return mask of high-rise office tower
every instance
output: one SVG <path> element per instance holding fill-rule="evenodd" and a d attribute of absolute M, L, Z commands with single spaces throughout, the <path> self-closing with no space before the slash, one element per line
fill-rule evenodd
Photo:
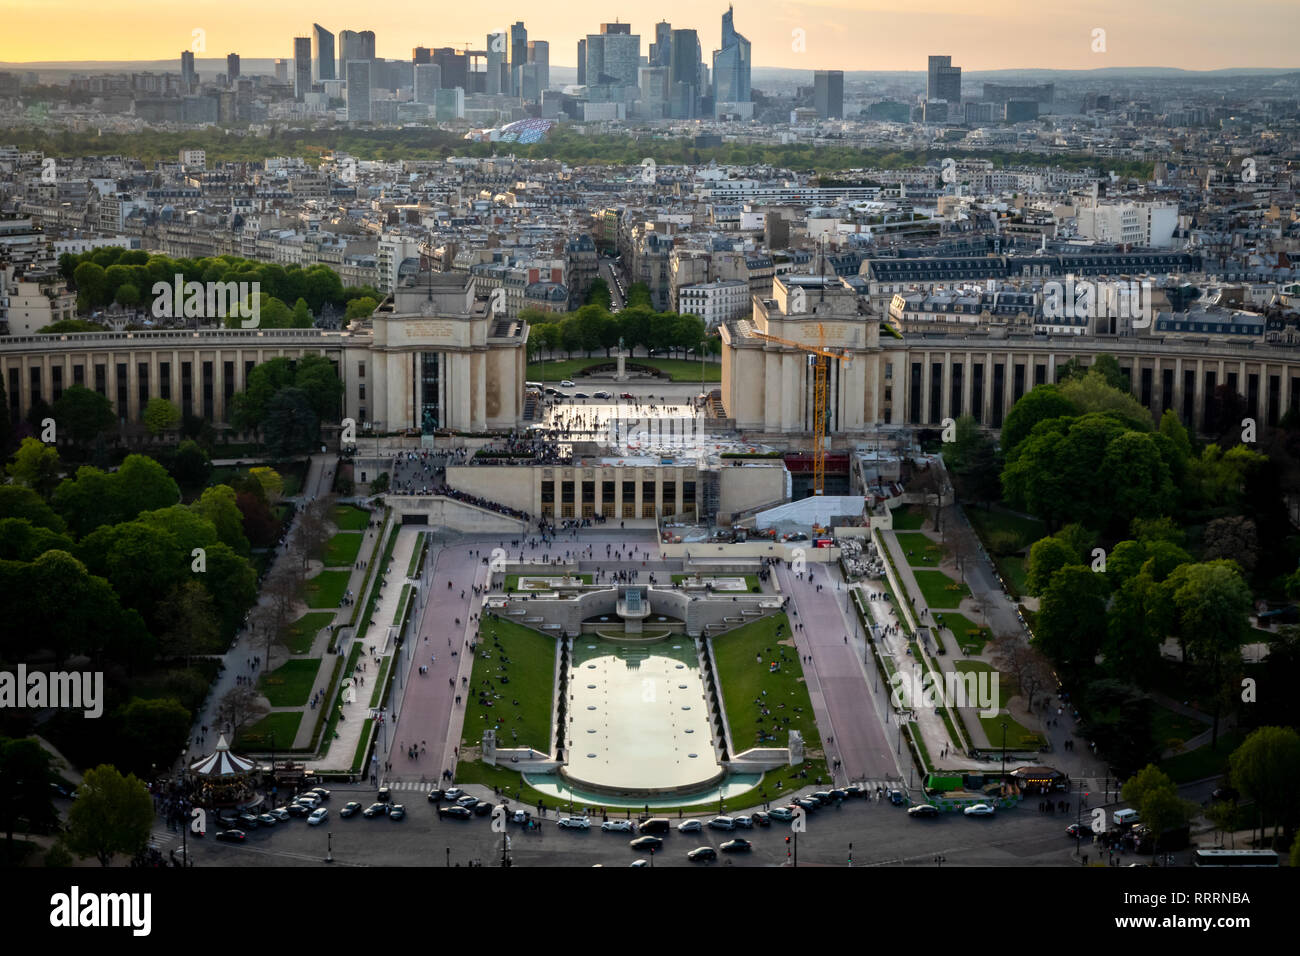
<path fill-rule="evenodd" d="M 371 108 L 371 77 L 372 61 L 368 59 L 348 61 L 346 65 L 347 101 L 347 121 L 351 123 L 358 122 L 370 122 L 372 117 Z"/>
<path fill-rule="evenodd" d="M 602 33 L 589 34 L 586 39 L 586 56 L 585 79 L 587 87 L 620 87 L 626 90 L 635 90 L 638 79 L 637 74 L 640 64 L 640 36 L 630 32 L 630 24 L 601 24 Z"/>
<path fill-rule="evenodd" d="M 713 96 L 715 115 L 727 108 L 723 104 L 742 104 L 751 102 L 751 45 L 747 39 L 735 31 L 733 23 L 733 12 L 730 6 L 722 18 L 721 49 L 713 52 Z"/>
<path fill-rule="evenodd" d="M 513 64 L 507 64 L 507 35 L 503 32 L 495 32 L 487 35 L 486 48 L 487 68 L 485 80 L 485 93 L 496 95 L 510 92 L 510 85 L 508 81 L 508 67 L 513 68 Z"/>
<path fill-rule="evenodd" d="M 524 64 L 528 62 L 527 51 L 528 42 L 527 37 L 527 30 L 523 21 L 519 21 L 510 26 L 510 58 L 509 63 L 511 83 L 510 88 L 511 95 L 518 97 L 522 95 L 521 84 L 522 84 L 521 69 Z"/>
<path fill-rule="evenodd" d="M 315 81 L 320 82 L 339 78 L 336 72 L 335 57 L 335 35 L 318 24 L 313 24 L 312 33 L 312 53 Z"/>
<path fill-rule="evenodd" d="M 432 63 L 432 49 L 418 46 L 413 48 L 412 57 L 413 64 L 428 64 Z"/>
<path fill-rule="evenodd" d="M 655 25 L 655 42 L 650 45 L 648 60 L 648 66 L 671 67 L 671 39 L 672 27 L 668 21 L 661 21 Z"/>
<path fill-rule="evenodd" d="M 289 80 L 289 60 L 282 58 L 276 58 L 274 65 L 276 81 L 282 84 L 287 84 Z"/>
<path fill-rule="evenodd" d="M 338 36 L 337 52 L 338 56 L 338 69 L 337 78 L 346 79 L 346 63 L 353 60 L 375 60 L 375 35 L 373 31 L 359 31 L 343 30 Z"/>
<path fill-rule="evenodd" d="M 961 97 L 961 68 L 951 66 L 951 56 L 929 56 L 928 64 L 927 101 L 943 101 L 959 104 Z"/>
<path fill-rule="evenodd" d="M 435 63 L 415 63 L 414 68 L 414 98 L 416 103 L 432 106 L 436 106 L 436 95 L 441 86 L 441 68 Z"/>
<path fill-rule="evenodd" d="M 648 66 L 639 68 L 640 115 L 648 119 L 661 119 L 666 116 L 669 100 L 669 68 L 664 66 Z"/>
<path fill-rule="evenodd" d="M 600 25 L 600 34 L 605 35 L 631 35 L 631 25 L 617 22 L 613 23 L 604 23 Z"/>
<path fill-rule="evenodd" d="M 701 50 L 696 31 L 689 29 L 674 29 L 671 34 L 672 57 L 670 71 L 670 117 L 675 118 L 689 119 L 698 117 L 698 100 L 700 89 Z"/>
<path fill-rule="evenodd" d="M 438 48 L 433 51 L 433 62 L 441 67 L 441 89 L 447 89 L 459 88 L 466 91 L 469 87 L 469 59 L 468 54 L 449 48 Z"/>
<path fill-rule="evenodd" d="M 540 100 L 540 93 L 549 87 L 549 41 L 527 41 L 527 63 L 536 67 L 536 81 L 538 89 L 536 99 Z"/>
<path fill-rule="evenodd" d="M 301 102 L 307 92 L 310 92 L 312 83 L 311 37 L 294 37 L 294 89 L 295 99 Z"/>
<path fill-rule="evenodd" d="M 181 63 L 182 85 L 186 94 L 197 92 L 198 82 L 193 51 L 183 51 L 181 57 Z"/>
<path fill-rule="evenodd" d="M 227 75 L 228 83 L 233 87 L 240 76 L 241 62 L 239 54 L 232 53 L 227 55 Z"/>
<path fill-rule="evenodd" d="M 828 70 L 814 72 L 814 105 L 821 119 L 843 118 L 843 71 Z"/>
<path fill-rule="evenodd" d="M 585 38 L 577 41 L 577 76 L 576 81 L 577 85 L 586 85 L 586 72 L 587 42 Z"/>

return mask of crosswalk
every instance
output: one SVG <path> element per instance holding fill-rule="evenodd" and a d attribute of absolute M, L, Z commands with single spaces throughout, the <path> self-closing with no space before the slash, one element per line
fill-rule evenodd
<path fill-rule="evenodd" d="M 162 849 L 167 849 L 171 844 L 180 843 L 181 839 L 180 831 L 172 831 L 164 828 L 151 831 L 149 843 Z"/>
<path fill-rule="evenodd" d="M 398 791 L 402 790 L 423 791 L 427 791 L 433 788 L 434 784 L 426 781 L 411 781 L 397 780 L 387 782 L 386 785 L 392 790 Z"/>

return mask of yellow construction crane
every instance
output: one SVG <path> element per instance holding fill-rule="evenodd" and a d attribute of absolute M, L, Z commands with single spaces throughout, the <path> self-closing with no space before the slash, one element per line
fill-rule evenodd
<path fill-rule="evenodd" d="M 833 359 L 848 365 L 852 360 L 852 356 L 825 349 L 825 332 L 822 323 L 817 323 L 818 345 L 814 346 L 756 331 L 752 333 L 755 337 L 817 356 L 814 365 L 814 453 L 813 457 L 814 471 L 813 487 L 814 495 L 824 495 L 825 469 L 826 420 L 828 360 Z"/>

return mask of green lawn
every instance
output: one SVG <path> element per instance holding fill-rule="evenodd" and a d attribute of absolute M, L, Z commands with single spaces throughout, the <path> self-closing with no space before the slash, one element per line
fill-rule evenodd
<path fill-rule="evenodd" d="M 801 730 L 807 751 L 821 750 L 821 744 L 798 654 L 794 648 L 778 645 L 778 639 L 789 639 L 790 628 L 785 614 L 779 614 L 763 618 L 712 639 L 714 657 L 733 744 L 740 753 L 754 746 L 785 747 L 788 743 L 788 730 Z M 761 699 L 772 715 L 764 718 L 754 699 Z M 769 673 L 769 661 L 775 661 L 782 666 L 774 673 Z M 775 735 L 775 740 L 759 740 L 760 727 L 766 735 Z M 777 624 L 785 625 L 782 638 L 777 638 Z M 780 720 L 785 717 L 791 718 L 788 725 Z"/>
<path fill-rule="evenodd" d="M 360 773 L 364 771 L 360 764 L 364 761 L 369 746 L 370 738 L 370 733 L 373 722 L 373 718 L 366 718 L 363 723 L 362 732 L 356 749 L 351 767 L 352 773 Z"/>
<path fill-rule="evenodd" d="M 919 507 L 908 505 L 903 505 L 892 510 L 893 529 L 897 531 L 912 531 L 920 529 L 926 520 L 924 510 Z"/>
<path fill-rule="evenodd" d="M 947 552 L 946 548 L 938 542 L 934 541 L 927 535 L 921 532 L 906 532 L 895 534 L 907 558 L 908 565 L 912 567 L 933 567 L 938 565 Z"/>
<path fill-rule="evenodd" d="M 999 750 L 1002 746 L 1002 724 L 1006 723 L 1006 747 L 1010 750 L 1037 750 L 1045 742 L 1040 734 L 1029 731 L 1005 713 L 988 718 L 976 711 L 977 718 L 983 727 L 991 748 Z"/>
<path fill-rule="evenodd" d="M 416 578 L 420 572 L 420 568 L 424 552 L 427 542 L 427 532 L 418 532 L 415 544 L 406 574 L 407 578 Z"/>
<path fill-rule="evenodd" d="M 987 628 L 980 628 L 972 621 L 963 615 L 952 611 L 937 611 L 933 613 L 936 623 L 952 629 L 961 650 L 969 654 L 977 654 L 981 653 L 987 641 L 992 638 Z"/>
<path fill-rule="evenodd" d="M 322 661 L 318 658 L 303 659 L 290 660 L 275 670 L 263 674 L 259 680 L 259 689 L 266 697 L 272 707 L 300 707 L 307 704 Z"/>
<path fill-rule="evenodd" d="M 761 592 L 761 584 L 757 575 L 749 574 L 745 574 L 744 577 L 747 589 L 751 592 Z M 671 582 L 675 584 L 681 583 L 689 577 L 694 577 L 694 575 L 680 574 L 671 574 Z M 738 575 L 705 575 L 700 578 L 706 582 L 716 577 L 735 577 Z M 718 591 L 719 594 L 736 593 L 734 592 Z"/>
<path fill-rule="evenodd" d="M 325 570 L 307 582 L 305 590 L 305 601 L 309 607 L 318 609 L 325 608 L 337 608 L 346 590 L 351 570 Z"/>
<path fill-rule="evenodd" d="M 342 531 L 361 531 L 366 529 L 371 518 L 371 512 L 351 505 L 336 505 L 331 514 L 331 521 Z"/>
<path fill-rule="evenodd" d="M 332 622 L 335 616 L 333 611 L 310 612 L 288 626 L 283 641 L 292 654 L 303 654 L 308 652 L 318 632 Z"/>
<path fill-rule="evenodd" d="M 387 677 L 388 670 L 391 664 L 391 655 L 383 658 L 376 678 L 374 687 L 371 698 L 370 707 L 375 708 L 379 707 L 382 702 L 382 696 L 386 686 L 385 682 Z"/>
<path fill-rule="evenodd" d="M 273 747 L 277 750 L 288 750 L 292 748 L 303 716 L 302 711 L 284 711 L 269 714 L 240 733 L 232 746 L 235 751 L 251 750 L 258 751 L 268 750 Z"/>
<path fill-rule="evenodd" d="M 1000 506 L 996 505 L 987 510 L 977 506 L 971 506 L 965 510 L 966 516 L 987 546 L 990 535 L 1000 531 L 1011 531 L 1021 538 L 1022 547 L 1028 547 L 1047 534 L 1045 522 L 1031 516 L 1018 514 Z"/>
<path fill-rule="evenodd" d="M 1175 747 L 1181 742 L 1186 742 L 1202 732 L 1211 729 L 1212 725 L 1157 705 L 1154 709 L 1153 718 L 1153 732 L 1156 743 L 1162 750 Z"/>
<path fill-rule="evenodd" d="M 549 751 L 555 695 L 554 679 L 556 638 L 504 619 L 488 617 L 483 621 L 465 704 L 465 715 L 461 748 L 480 747 L 484 729 L 497 726 L 499 745 L 510 746 L 513 742 L 508 731 L 518 731 L 518 746 L 530 746 L 541 752 Z M 486 691 L 488 704 L 479 702 L 478 690 Z M 503 676 L 508 677 L 508 684 L 499 682 Z M 510 663 L 502 664 L 504 656 Z"/>
<path fill-rule="evenodd" d="M 616 359 L 598 357 L 529 363 L 525 374 L 528 380 L 551 383 L 566 379 L 574 379 L 585 369 L 596 366 L 616 363 Z M 701 378 L 701 362 L 697 360 L 629 358 L 626 366 L 640 365 L 654 368 L 668 375 L 672 380 L 687 382 L 694 381 L 699 382 Z M 706 360 L 703 364 L 704 382 L 721 382 L 721 364 Z"/>
<path fill-rule="evenodd" d="M 969 595 L 969 588 L 937 570 L 918 570 L 913 572 L 924 599 L 929 607 L 943 609 L 958 607 L 962 598 Z M 949 589 L 953 585 L 958 585 L 956 590 Z"/>
<path fill-rule="evenodd" d="M 959 673 L 994 673 L 994 668 L 989 664 L 982 661 L 974 661 L 960 660 L 954 662 L 954 669 Z M 1004 675 L 999 672 L 998 689 L 999 700 L 998 707 L 1005 710 L 1008 701 L 1014 692 L 1011 681 Z M 1008 732 L 1010 738 L 1011 729 L 1009 727 Z M 998 741 L 1000 745 L 1000 730 Z"/>
<path fill-rule="evenodd" d="M 410 593 L 411 587 L 410 582 L 403 585 L 398 605 L 392 622 L 393 626 L 400 626 L 402 623 Z"/>
<path fill-rule="evenodd" d="M 1224 731 L 1222 727 L 1215 750 L 1211 750 L 1208 744 L 1193 751 L 1175 756 L 1161 762 L 1158 766 L 1177 783 L 1184 783 L 1202 779 L 1223 773 L 1227 768 L 1229 755 L 1245 740 L 1243 733 L 1235 731 Z"/>
<path fill-rule="evenodd" d="M 336 534 L 328 541 L 324 557 L 324 563 L 326 567 L 349 567 L 355 564 L 364 538 L 363 534 L 356 532 L 341 532 Z"/>
<path fill-rule="evenodd" d="M 509 592 L 519 591 L 518 582 L 519 574 L 505 575 L 504 584 L 504 591 Z M 521 575 L 525 577 L 563 577 L 565 572 L 555 571 L 548 572 L 544 569 L 534 572 Z M 573 576 L 583 583 L 588 585 L 593 583 L 593 573 L 581 573 Z"/>

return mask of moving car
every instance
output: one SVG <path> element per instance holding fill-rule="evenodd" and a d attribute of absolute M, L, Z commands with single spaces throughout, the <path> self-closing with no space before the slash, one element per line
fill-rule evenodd
<path fill-rule="evenodd" d="M 666 834 L 670 832 L 672 827 L 671 821 L 666 818 L 649 818 L 639 823 L 638 830 L 643 834 L 663 833 Z"/>
<path fill-rule="evenodd" d="M 460 797 L 456 802 L 460 805 L 472 808 L 479 802 L 478 799 L 472 796 L 466 795 Z"/>
<path fill-rule="evenodd" d="M 561 818 L 557 821 L 559 828 L 587 830 L 590 828 L 590 822 L 588 818 L 584 817 L 580 817 L 566 816 Z"/>
<path fill-rule="evenodd" d="M 389 802 L 391 798 L 390 788 L 387 785 L 379 788 L 377 795 L 377 800 L 380 802 Z"/>
<path fill-rule="evenodd" d="M 909 817 L 938 817 L 940 813 L 938 808 L 930 804 L 918 804 L 908 808 L 907 813 Z"/>
<path fill-rule="evenodd" d="M 575 387 L 575 383 L 573 381 L 565 379 L 567 380 L 563 380 L 559 383 L 561 388 L 571 388 Z"/>
<path fill-rule="evenodd" d="M 612 396 L 610 392 L 603 390 L 598 390 L 593 393 L 593 397 L 599 399 L 610 399 Z"/>
<path fill-rule="evenodd" d="M 218 832 L 216 836 L 217 841 L 230 842 L 241 842 L 245 840 L 245 833 L 241 830 L 232 828 Z"/>
<path fill-rule="evenodd" d="M 373 803 L 363 811 L 363 817 L 370 818 L 377 816 L 384 815 L 388 812 L 388 805 L 380 803 Z"/>
<path fill-rule="evenodd" d="M 350 817 L 362 809 L 360 803 L 356 801 L 349 801 L 340 811 L 340 817 Z"/>
<path fill-rule="evenodd" d="M 403 804 L 394 804 L 388 814 L 389 818 L 393 820 L 400 820 L 404 818 L 405 814 L 405 809 Z"/>
<path fill-rule="evenodd" d="M 748 829 L 754 827 L 754 817 L 747 815 L 733 817 L 734 826 Z"/>
<path fill-rule="evenodd" d="M 310 793 L 297 797 L 294 802 L 314 810 L 319 807 L 322 801 L 318 794 Z"/>
<path fill-rule="evenodd" d="M 443 791 L 440 789 L 435 788 L 435 789 L 430 790 L 427 796 L 428 801 L 436 803 L 440 802 L 443 798 Z"/>
<path fill-rule="evenodd" d="M 316 794 L 323 801 L 328 801 L 330 798 L 330 792 L 328 789 L 321 787 L 316 787 L 311 789 L 309 792 Z"/>
<path fill-rule="evenodd" d="M 631 821 L 627 819 L 613 819 L 602 822 L 601 830 L 607 832 L 624 832 L 628 833 L 633 832 L 634 827 Z"/>
<path fill-rule="evenodd" d="M 649 861 L 642 859 L 638 859 L 629 864 L 632 868 L 645 868 L 650 866 Z"/>
<path fill-rule="evenodd" d="M 753 822 L 762 827 L 767 827 L 771 826 L 772 818 L 768 812 L 762 811 L 755 811 L 752 815 Z"/>
<path fill-rule="evenodd" d="M 324 808 L 318 808 L 312 812 L 308 819 L 308 824 L 314 826 L 325 822 L 328 818 L 328 810 Z"/>
<path fill-rule="evenodd" d="M 819 802 L 820 805 L 827 806 L 835 802 L 835 798 L 831 792 L 827 791 L 817 791 L 810 796 Z"/>
<path fill-rule="evenodd" d="M 583 392 L 575 392 L 573 395 L 574 398 L 582 399 L 586 399 L 590 397 L 587 393 Z"/>
<path fill-rule="evenodd" d="M 446 817 L 456 819 L 469 819 L 473 816 L 472 812 L 465 808 L 457 805 L 440 806 L 437 811 L 439 817 Z"/>
<path fill-rule="evenodd" d="M 695 862 L 705 861 L 706 862 L 716 860 L 717 856 L 717 851 L 711 846 L 700 846 L 688 852 L 687 856 L 690 861 Z"/>
<path fill-rule="evenodd" d="M 748 851 L 752 849 L 752 844 L 748 840 L 741 838 L 735 838 L 725 842 L 720 845 L 720 849 L 725 852 Z"/>
<path fill-rule="evenodd" d="M 995 811 L 993 806 L 985 803 L 980 803 L 966 807 L 962 812 L 968 816 L 990 816 L 994 815 Z"/>
<path fill-rule="evenodd" d="M 832 799 L 841 801 L 848 798 L 849 796 L 848 792 L 844 789 L 839 788 L 835 788 L 829 791 L 829 795 Z"/>
<path fill-rule="evenodd" d="M 892 805 L 904 805 L 907 803 L 907 799 L 901 790 L 895 789 L 888 790 L 888 796 Z"/>
<path fill-rule="evenodd" d="M 699 820 L 691 819 L 680 821 L 675 828 L 680 832 L 701 832 L 703 828 L 702 824 Z"/>
<path fill-rule="evenodd" d="M 489 801 L 478 801 L 471 809 L 474 816 L 487 816 L 492 812 L 493 806 Z"/>
<path fill-rule="evenodd" d="M 619 394 L 620 399 L 629 400 L 635 400 L 634 396 L 628 392 L 623 392 Z"/>
<path fill-rule="evenodd" d="M 1066 829 L 1066 833 L 1068 837 L 1075 839 L 1088 836 L 1091 832 L 1090 828 L 1084 824 L 1075 823 L 1070 825 Z"/>
<path fill-rule="evenodd" d="M 644 835 L 630 841 L 629 842 L 630 847 L 637 850 L 650 849 L 658 850 L 662 847 L 664 842 L 661 838 L 654 836 Z"/>

